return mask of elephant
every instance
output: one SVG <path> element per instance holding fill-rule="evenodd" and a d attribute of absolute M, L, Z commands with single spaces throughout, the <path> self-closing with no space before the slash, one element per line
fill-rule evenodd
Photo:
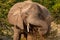
<path fill-rule="evenodd" d="M 48 11 L 48 9 L 40 4 L 35 2 L 31 2 L 31 1 L 24 1 L 24 2 L 19 2 L 19 3 L 17 3 L 15 5 L 12 6 L 8 14 L 8 20 L 10 24 L 14 25 L 13 30 L 14 30 L 14 37 L 13 40 L 20 40 L 19 37 L 21 37 L 21 34 L 24 34 L 27 39 L 27 36 L 29 34 L 30 35 L 30 34 L 33 34 L 36 33 L 36 31 L 41 33 L 42 35 L 47 34 L 49 31 L 50 30 L 50 26 L 52 21 L 52 18 L 49 11 Z M 38 31 L 39 30 L 39 31 Z M 20 36 L 19 36 L 20 35 Z"/>

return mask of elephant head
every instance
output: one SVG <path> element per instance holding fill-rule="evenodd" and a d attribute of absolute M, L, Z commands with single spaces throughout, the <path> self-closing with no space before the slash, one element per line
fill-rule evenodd
<path fill-rule="evenodd" d="M 46 34 L 50 28 L 51 22 L 52 22 L 52 18 L 49 11 L 48 10 L 48 9 L 43 6 L 39 4 L 35 3 L 33 5 L 33 2 L 31 7 L 27 12 L 29 15 L 27 19 L 27 21 L 29 24 L 36 25 L 38 28 L 38 26 L 42 28 L 42 31 L 40 31 L 44 34 Z"/>

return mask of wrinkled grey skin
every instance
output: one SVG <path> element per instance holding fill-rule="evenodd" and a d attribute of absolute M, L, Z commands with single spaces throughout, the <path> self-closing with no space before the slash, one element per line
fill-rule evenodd
<path fill-rule="evenodd" d="M 13 5 L 8 14 L 8 20 L 10 24 L 14 25 L 13 31 L 14 30 L 14 37 L 13 40 L 19 40 L 19 34 L 21 34 L 23 32 L 24 33 L 24 32 L 30 32 L 31 31 L 31 33 L 33 33 L 33 31 L 35 31 L 36 30 L 37 31 L 40 30 L 42 34 L 42 35 L 46 34 L 50 28 L 50 26 L 52 21 L 51 19 L 52 19 L 49 11 L 45 7 L 37 3 L 34 2 L 26 1 L 25 2 L 16 3 L 14 6 Z M 22 29 L 23 31 L 21 32 Z M 31 25 L 33 25 L 32 27 Z M 37 28 L 38 30 L 36 30 Z M 32 24 L 30 25 L 30 24 Z M 35 30 L 34 29 L 35 28 Z M 31 30 L 32 30 L 32 31 Z M 25 35 L 26 35 L 26 34 Z"/>

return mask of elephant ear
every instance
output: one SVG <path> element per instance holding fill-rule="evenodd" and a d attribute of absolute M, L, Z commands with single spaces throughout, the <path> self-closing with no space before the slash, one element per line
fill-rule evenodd
<path fill-rule="evenodd" d="M 23 29 L 23 21 L 21 17 L 21 14 L 19 6 L 21 6 L 21 3 L 18 3 L 14 5 L 10 10 L 8 14 L 8 19 L 9 23 L 13 25 L 17 25 L 19 28 Z"/>
<path fill-rule="evenodd" d="M 37 3 L 37 5 L 41 6 L 40 7 L 40 11 L 42 11 L 41 15 L 45 18 L 46 23 L 47 21 L 48 26 L 53 20 L 51 15 L 47 8 Z"/>

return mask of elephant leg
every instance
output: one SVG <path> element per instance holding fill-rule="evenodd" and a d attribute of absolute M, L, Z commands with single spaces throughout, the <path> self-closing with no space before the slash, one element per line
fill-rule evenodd
<path fill-rule="evenodd" d="M 33 40 L 33 36 L 32 35 L 28 33 L 27 38 L 27 40 Z"/>
<path fill-rule="evenodd" d="M 46 35 L 46 36 L 50 33 L 51 27 L 51 25 L 49 25 L 48 28 Z"/>
<path fill-rule="evenodd" d="M 41 32 L 39 32 L 40 38 L 40 40 L 46 40 Z"/>
<path fill-rule="evenodd" d="M 33 40 L 46 40 L 43 35 L 43 33 L 39 30 L 40 29 L 35 27 L 33 30 Z"/>
<path fill-rule="evenodd" d="M 14 26 L 13 29 L 14 33 L 13 38 L 13 40 L 20 40 L 19 36 L 20 32 L 21 31 Z"/>
<path fill-rule="evenodd" d="M 24 33 L 24 38 L 27 40 L 27 33 Z"/>
<path fill-rule="evenodd" d="M 46 40 L 43 35 L 44 34 L 40 31 L 39 27 L 37 31 L 39 38 L 39 40 Z"/>

